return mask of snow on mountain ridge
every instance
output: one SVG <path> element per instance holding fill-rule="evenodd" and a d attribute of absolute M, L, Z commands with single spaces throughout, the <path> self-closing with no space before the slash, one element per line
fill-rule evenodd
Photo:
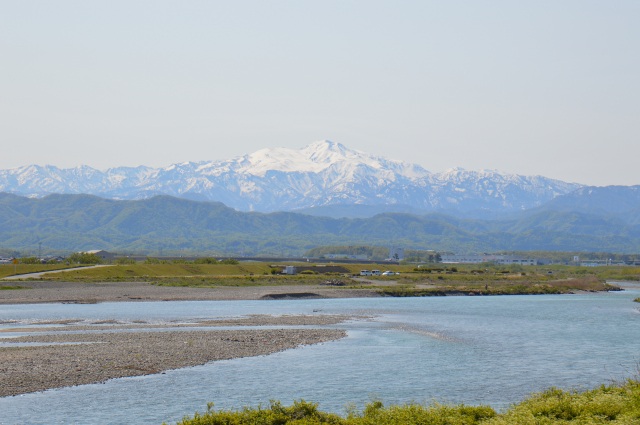
<path fill-rule="evenodd" d="M 162 168 L 138 167 L 121 167 L 100 171 L 87 166 L 65 169 L 33 165 L 10 170 L 0 170 L 0 190 L 28 196 L 43 196 L 50 193 L 86 193 L 116 199 L 141 199 L 160 194 L 199 200 L 219 201 L 235 209 L 265 211 L 292 210 L 317 206 L 360 204 L 367 205 L 400 204 L 422 210 L 509 210 L 533 207 L 581 186 L 544 178 L 502 174 L 496 171 L 467 171 L 457 168 L 441 173 L 431 173 L 418 165 L 374 156 L 348 148 L 339 143 L 324 140 L 312 143 L 299 150 L 286 148 L 267 148 L 233 159 L 221 161 L 183 162 Z"/>
<path fill-rule="evenodd" d="M 401 172 L 404 168 L 411 169 L 401 162 L 382 159 L 355 150 L 349 149 L 340 143 L 325 140 L 312 143 L 299 150 L 287 148 L 265 148 L 244 156 L 239 162 L 241 166 L 236 171 L 262 177 L 269 171 L 279 171 L 287 173 L 297 172 L 302 173 L 320 173 L 338 164 L 347 164 L 352 168 L 362 165 L 366 165 L 376 170 L 386 169 L 388 164 L 394 164 L 396 169 Z"/>
<path fill-rule="evenodd" d="M 262 177 L 269 171 L 294 172 L 318 172 L 323 169 L 322 165 L 309 161 L 302 155 L 300 151 L 286 148 L 266 148 L 244 156 L 242 161 L 240 162 L 241 166 L 238 170 L 240 172 Z"/>

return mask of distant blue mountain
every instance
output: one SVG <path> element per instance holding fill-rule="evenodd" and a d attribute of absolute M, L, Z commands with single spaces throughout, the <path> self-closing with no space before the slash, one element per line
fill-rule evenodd
<path fill-rule="evenodd" d="M 141 200 L 112 200 L 89 195 L 49 195 L 42 198 L 29 198 L 0 192 L 0 249 L 32 250 L 41 244 L 45 250 L 69 251 L 105 249 L 121 253 L 182 255 L 186 254 L 247 256 L 258 255 L 282 256 L 301 255 L 309 249 L 324 245 L 355 245 L 400 246 L 410 249 L 429 249 L 458 252 L 483 252 L 513 250 L 590 251 L 628 253 L 640 253 L 640 225 L 638 221 L 639 201 L 629 201 L 640 187 L 613 188 L 626 202 L 624 208 L 602 205 L 611 200 L 607 188 L 597 188 L 603 196 L 592 196 L 588 189 L 553 201 L 539 208 L 521 212 L 504 219 L 471 219 L 436 213 L 422 215 L 388 212 L 365 218 L 328 218 L 288 212 L 261 213 L 237 211 L 218 202 L 202 202 L 162 196 Z"/>

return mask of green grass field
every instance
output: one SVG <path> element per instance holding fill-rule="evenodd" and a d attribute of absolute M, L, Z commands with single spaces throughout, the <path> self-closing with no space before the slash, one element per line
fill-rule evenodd
<path fill-rule="evenodd" d="M 580 291 L 603 291 L 617 289 L 605 283 L 605 279 L 624 280 L 640 280 L 640 267 L 609 267 L 583 268 L 567 266 L 544 267 L 540 266 L 523 267 L 519 266 L 511 267 L 467 265 L 432 265 L 428 267 L 417 267 L 412 265 L 332 264 L 290 264 L 300 268 L 301 272 L 295 275 L 281 275 L 284 265 L 255 262 L 240 262 L 236 264 L 207 264 L 181 261 L 176 262 L 119 264 L 96 268 L 86 268 L 64 272 L 46 274 L 40 279 L 45 280 L 84 282 L 113 281 L 143 281 L 159 285 L 205 287 L 220 286 L 255 286 L 308 285 L 331 284 L 338 288 L 373 290 L 387 296 L 489 295 L 512 294 L 553 294 Z M 17 265 L 17 273 L 23 273 L 60 269 L 63 265 Z M 399 274 L 389 276 L 358 276 L 362 269 L 390 270 Z M 12 275 L 14 265 L 8 265 L 0 268 L 1 276 Z"/>
<path fill-rule="evenodd" d="M 2 278 L 18 274 L 18 275 L 23 274 L 40 272 L 54 270 L 58 270 L 73 267 L 65 264 L 16 264 L 18 265 L 10 264 L 2 264 L 0 267 L 0 278 Z"/>

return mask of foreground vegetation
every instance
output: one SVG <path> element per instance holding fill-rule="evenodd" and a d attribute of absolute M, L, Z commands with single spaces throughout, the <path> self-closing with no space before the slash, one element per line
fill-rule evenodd
<path fill-rule="evenodd" d="M 537 425 L 555 425 L 568 424 L 593 425 L 604 424 L 631 425 L 640 423 L 640 382 L 632 379 L 621 385 L 602 386 L 596 389 L 582 392 L 566 391 L 555 388 L 533 395 L 521 402 L 513 405 L 506 412 L 499 413 L 488 406 L 455 406 L 435 404 L 429 406 L 414 404 L 386 407 L 379 401 L 368 404 L 363 411 L 350 411 L 345 417 L 318 410 L 317 404 L 297 400 L 293 405 L 286 407 L 277 402 L 272 402 L 268 408 L 247 408 L 231 411 L 215 411 L 211 403 L 205 413 L 197 413 L 191 418 L 185 418 L 177 425 L 306 425 L 323 424 L 346 425 Z"/>

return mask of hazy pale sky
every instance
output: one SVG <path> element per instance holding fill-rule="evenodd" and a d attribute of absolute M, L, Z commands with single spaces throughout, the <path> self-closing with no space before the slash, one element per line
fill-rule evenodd
<path fill-rule="evenodd" d="M 260 1 L 76 0 L 0 0 L 0 169 L 49 164 L 65 168 L 85 164 L 100 169 L 123 165 L 167 166 L 177 162 L 228 159 L 266 147 L 301 148 L 316 140 L 329 139 L 371 154 L 417 163 L 434 173 L 458 166 L 470 170 L 490 169 L 596 185 L 640 185 L 640 0 L 430 1 L 322 0 Z"/>

